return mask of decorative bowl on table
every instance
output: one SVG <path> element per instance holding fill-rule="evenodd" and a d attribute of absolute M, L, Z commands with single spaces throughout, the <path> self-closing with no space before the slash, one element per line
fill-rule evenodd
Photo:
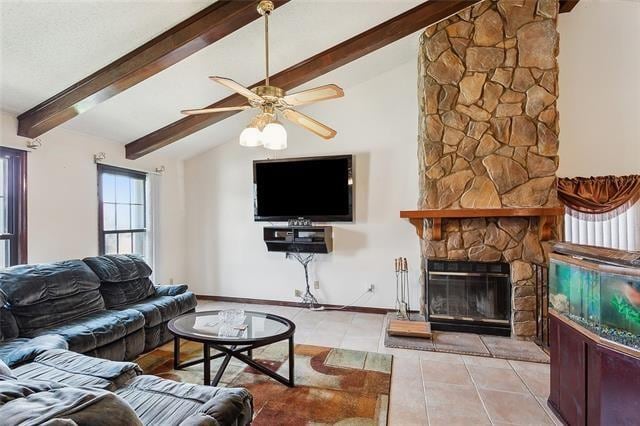
<path fill-rule="evenodd" d="M 219 312 L 218 317 L 220 321 L 223 325 L 230 326 L 238 326 L 243 324 L 246 317 L 244 310 L 240 309 L 227 309 Z"/>

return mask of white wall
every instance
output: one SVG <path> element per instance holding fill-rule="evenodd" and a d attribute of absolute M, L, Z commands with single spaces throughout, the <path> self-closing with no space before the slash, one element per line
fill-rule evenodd
<path fill-rule="evenodd" d="M 559 62 L 560 70 L 560 94 L 559 98 L 560 122 L 559 177 L 638 174 L 640 170 L 640 2 L 633 0 L 584 0 L 579 2 L 571 13 L 561 14 L 559 18 L 560 46 Z"/>
<path fill-rule="evenodd" d="M 101 139 L 61 128 L 57 128 L 42 136 L 42 147 L 28 154 L 28 259 L 30 263 L 46 262 L 97 255 L 98 251 L 97 190 L 97 169 L 92 156 L 100 151 L 106 153 L 106 163 L 120 166 L 149 170 L 161 165 L 167 168 L 161 179 L 160 250 L 157 260 L 156 274 L 158 282 L 168 282 L 171 278 L 177 282 L 185 280 L 184 259 L 184 225 L 183 163 L 156 155 L 150 155 L 135 161 L 125 160 L 123 146 Z M 26 138 L 16 136 L 17 122 L 14 116 L 1 112 L 0 145 L 25 149 Z"/>
<path fill-rule="evenodd" d="M 320 281 L 320 291 L 315 291 L 322 303 L 347 304 L 364 292 L 369 284 L 375 284 L 376 292 L 357 301 L 359 306 L 392 307 L 395 300 L 395 275 L 393 271 L 393 259 L 400 256 L 407 257 L 410 265 L 414 307 L 417 302 L 419 266 L 419 243 L 413 227 L 406 221 L 399 218 L 399 210 L 415 208 L 418 191 L 417 164 L 417 121 L 418 111 L 416 89 L 417 65 L 413 60 L 354 87 L 345 89 L 345 98 L 308 107 L 303 111 L 336 128 L 339 135 L 331 142 L 326 142 L 290 123 L 285 123 L 289 137 L 289 148 L 277 157 L 292 157 L 341 154 L 355 154 L 355 197 L 356 217 L 353 224 L 334 223 L 334 253 L 317 256 L 311 279 Z M 302 267 L 282 253 L 268 253 L 262 238 L 262 227 L 269 223 L 253 222 L 252 191 L 252 161 L 274 154 L 261 148 L 253 149 L 240 147 L 235 139 L 185 162 L 185 180 L 187 208 L 187 266 L 190 286 L 199 294 L 295 301 L 294 289 L 304 289 L 304 276 Z"/>

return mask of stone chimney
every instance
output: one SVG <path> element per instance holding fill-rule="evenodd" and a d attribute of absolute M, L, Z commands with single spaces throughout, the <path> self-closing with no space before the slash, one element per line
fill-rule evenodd
<path fill-rule="evenodd" d="M 419 209 L 466 209 L 544 207 L 559 205 L 555 188 L 558 160 L 558 115 L 556 107 L 558 92 L 558 34 L 556 29 L 559 0 L 485 0 L 425 30 L 420 42 L 419 81 L 420 116 L 418 157 L 420 180 Z M 535 336 L 535 296 L 532 263 L 544 263 L 545 257 L 539 236 L 537 218 L 488 217 L 476 219 L 445 219 L 442 226 L 442 240 L 434 241 L 427 230 L 421 245 L 423 257 L 454 260 L 501 261 L 510 263 L 512 288 L 512 335 L 522 339 Z"/>

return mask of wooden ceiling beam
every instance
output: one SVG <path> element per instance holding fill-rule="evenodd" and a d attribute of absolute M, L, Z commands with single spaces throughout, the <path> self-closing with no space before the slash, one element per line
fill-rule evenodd
<path fill-rule="evenodd" d="M 567 13 L 572 11 L 575 6 L 576 6 L 579 0 L 560 0 L 559 11 L 559 13 Z"/>
<path fill-rule="evenodd" d="M 450 16 L 478 2 L 478 0 L 429 0 L 397 16 L 276 74 L 270 78 L 270 84 L 288 91 L 327 73 Z M 134 141 L 126 144 L 126 159 L 136 159 L 177 141 L 187 136 L 238 113 L 233 111 L 229 112 L 204 115 L 196 115 L 185 117 Z M 212 108 L 239 105 L 247 101 L 243 96 L 234 94 L 205 107 Z M 249 87 L 261 86 L 265 81 L 260 81 Z"/>
<path fill-rule="evenodd" d="M 120 93 L 223 38 L 260 17 L 256 9 L 258 1 L 248 1 L 219 0 L 129 53 L 31 109 L 18 116 L 18 135 L 33 138 L 43 134 L 112 97 Z M 291 0 L 274 0 L 275 6 L 279 7 Z"/>

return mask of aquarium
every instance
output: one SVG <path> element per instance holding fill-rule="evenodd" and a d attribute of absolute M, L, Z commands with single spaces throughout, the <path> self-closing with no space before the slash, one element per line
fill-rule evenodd
<path fill-rule="evenodd" d="M 640 268 L 617 264 L 613 261 L 601 259 L 596 260 L 552 252 L 549 271 L 549 307 L 559 313 L 604 338 L 640 350 Z"/>

